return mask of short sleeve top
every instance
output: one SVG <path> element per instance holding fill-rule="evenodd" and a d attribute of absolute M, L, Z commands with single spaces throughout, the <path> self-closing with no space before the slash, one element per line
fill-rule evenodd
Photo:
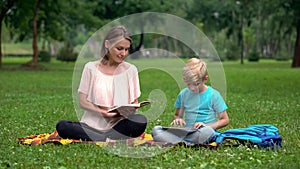
<path fill-rule="evenodd" d="M 227 109 L 227 105 L 218 91 L 209 86 L 208 86 L 207 90 L 202 93 L 198 94 L 196 94 L 191 91 L 187 88 L 184 88 L 179 94 L 176 100 L 174 105 L 176 108 L 180 108 L 184 109 L 186 126 L 189 127 L 193 126 L 195 122 L 202 122 L 208 124 L 212 123 L 217 121 L 217 114 L 222 112 L 226 110 Z"/>
<path fill-rule="evenodd" d="M 99 106 L 105 107 L 109 107 L 132 103 L 133 101 L 139 97 L 141 93 L 140 90 L 139 80 L 137 68 L 133 65 L 127 62 L 122 62 L 117 68 L 115 72 L 120 72 L 113 75 L 108 75 L 101 72 L 98 68 L 100 61 L 95 61 L 93 62 L 88 62 L 85 66 L 83 70 L 78 92 L 80 92 L 87 95 L 87 100 L 92 103 Z M 91 112 L 85 110 L 85 111 L 81 119 L 81 121 L 92 127 L 101 131 L 106 131 L 115 125 L 118 121 L 122 119 L 121 117 L 111 118 L 106 118 L 97 113 Z"/>

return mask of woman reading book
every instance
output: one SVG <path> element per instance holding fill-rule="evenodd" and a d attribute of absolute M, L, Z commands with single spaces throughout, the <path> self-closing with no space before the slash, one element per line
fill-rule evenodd
<path fill-rule="evenodd" d="M 109 30 L 104 39 L 101 50 L 101 59 L 96 61 L 89 62 L 85 65 L 78 90 L 80 107 L 85 111 L 79 122 L 67 120 L 62 120 L 56 124 L 56 129 L 60 137 L 71 139 L 79 139 L 89 141 L 104 141 L 108 138 L 113 139 L 126 139 L 132 137 L 139 137 L 145 130 L 147 123 L 146 117 L 140 114 L 132 114 L 126 117 L 123 116 L 117 113 L 108 112 L 108 110 L 115 106 L 127 104 L 136 104 L 141 93 L 140 90 L 138 72 L 136 67 L 128 62 L 124 61 L 128 53 L 132 41 L 128 30 L 122 26 L 115 26 Z"/>

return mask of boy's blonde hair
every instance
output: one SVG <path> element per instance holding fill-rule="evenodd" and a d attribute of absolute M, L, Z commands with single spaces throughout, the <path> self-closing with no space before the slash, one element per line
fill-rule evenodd
<path fill-rule="evenodd" d="M 199 84 L 199 83 L 203 83 L 207 75 L 207 70 L 206 63 L 202 60 L 198 58 L 193 58 L 189 59 L 183 69 L 183 81 L 188 84 L 194 83 Z"/>

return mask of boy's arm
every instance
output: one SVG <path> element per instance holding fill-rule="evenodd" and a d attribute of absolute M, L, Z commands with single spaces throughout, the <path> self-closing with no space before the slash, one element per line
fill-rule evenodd
<path fill-rule="evenodd" d="M 209 126 L 216 130 L 224 127 L 228 125 L 229 123 L 229 118 L 227 113 L 226 110 L 220 113 L 219 114 L 219 120 L 217 122 L 209 124 L 206 124 L 206 126 Z"/>
<path fill-rule="evenodd" d="M 184 126 L 186 124 L 184 120 L 182 119 L 183 117 L 183 111 L 185 111 L 181 108 L 176 108 L 176 113 L 175 111 L 174 119 L 171 123 L 171 125 L 177 125 Z"/>
<path fill-rule="evenodd" d="M 181 118 L 182 120 L 183 116 L 183 109 L 181 108 L 176 108 L 176 111 L 174 115 L 174 119 L 176 119 Z"/>

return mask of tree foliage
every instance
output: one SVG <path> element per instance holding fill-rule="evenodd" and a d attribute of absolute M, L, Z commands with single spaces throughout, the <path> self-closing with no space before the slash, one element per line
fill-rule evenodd
<path fill-rule="evenodd" d="M 287 59 L 294 58 L 292 66 L 296 67 L 300 66 L 299 60 L 300 46 L 299 34 L 300 12 L 300 3 L 296 0 L 275 0 L 271 1 L 263 0 L 258 1 L 244 0 L 212 0 L 208 1 L 204 0 L 189 0 L 185 1 L 177 0 L 155 0 L 151 1 L 129 0 L 116 0 L 104 1 L 84 0 L 80 1 L 76 0 L 63 1 L 53 0 L 42 0 L 41 6 L 37 16 L 37 32 L 39 40 L 43 40 L 49 42 L 54 40 L 62 42 L 66 45 L 71 48 L 83 43 L 84 37 L 88 37 L 89 32 L 93 32 L 112 20 L 135 13 L 144 12 L 160 12 L 172 14 L 183 18 L 193 23 L 209 37 L 215 45 L 222 58 L 238 58 L 232 55 L 239 55 L 242 64 L 244 59 L 254 56 L 277 59 Z M 16 41 L 21 41 L 33 38 L 33 22 L 35 6 L 39 0 L 24 0 L 20 1 L 4 0 L 0 2 L 1 8 L 1 15 L 0 19 L 4 19 L 7 26 L 12 33 L 12 38 Z M 177 50 L 173 53 L 180 53 L 185 52 L 179 42 L 166 40 L 167 37 L 162 37 L 154 35 L 146 36 L 141 34 L 139 37 L 135 37 L 133 50 L 139 50 L 142 45 L 164 44 L 168 49 Z"/>
<path fill-rule="evenodd" d="M 42 38 L 47 40 L 54 39 L 52 40 L 64 41 L 65 43 L 74 47 L 76 44 L 72 40 L 72 35 L 77 34 L 75 32 L 80 25 L 85 25 L 86 28 L 92 28 L 96 26 L 99 19 L 94 15 L 91 7 L 96 4 L 87 0 L 83 1 L 71 0 L 67 1 L 49 0 L 23 0 L 21 1 L 17 1 L 11 9 L 10 13 L 7 15 L 6 20 L 7 25 L 14 34 L 14 38 L 16 38 L 16 41 L 22 41 L 28 39 L 33 39 L 33 29 L 34 17 L 35 5 L 40 2 L 39 10 L 37 10 L 36 23 L 36 37 L 40 39 Z M 29 65 L 34 66 L 36 65 L 36 61 L 38 57 L 38 48 L 33 46 L 33 53 L 34 51 L 33 59 Z"/>
<path fill-rule="evenodd" d="M 5 17 L 9 11 L 13 6 L 14 5 L 14 1 L 12 0 L 2 0 L 4 1 L 0 1 L 0 6 L 1 10 L 0 15 L 0 69 L 2 65 L 2 46 L 1 48 L 2 44 L 2 23 Z"/>

